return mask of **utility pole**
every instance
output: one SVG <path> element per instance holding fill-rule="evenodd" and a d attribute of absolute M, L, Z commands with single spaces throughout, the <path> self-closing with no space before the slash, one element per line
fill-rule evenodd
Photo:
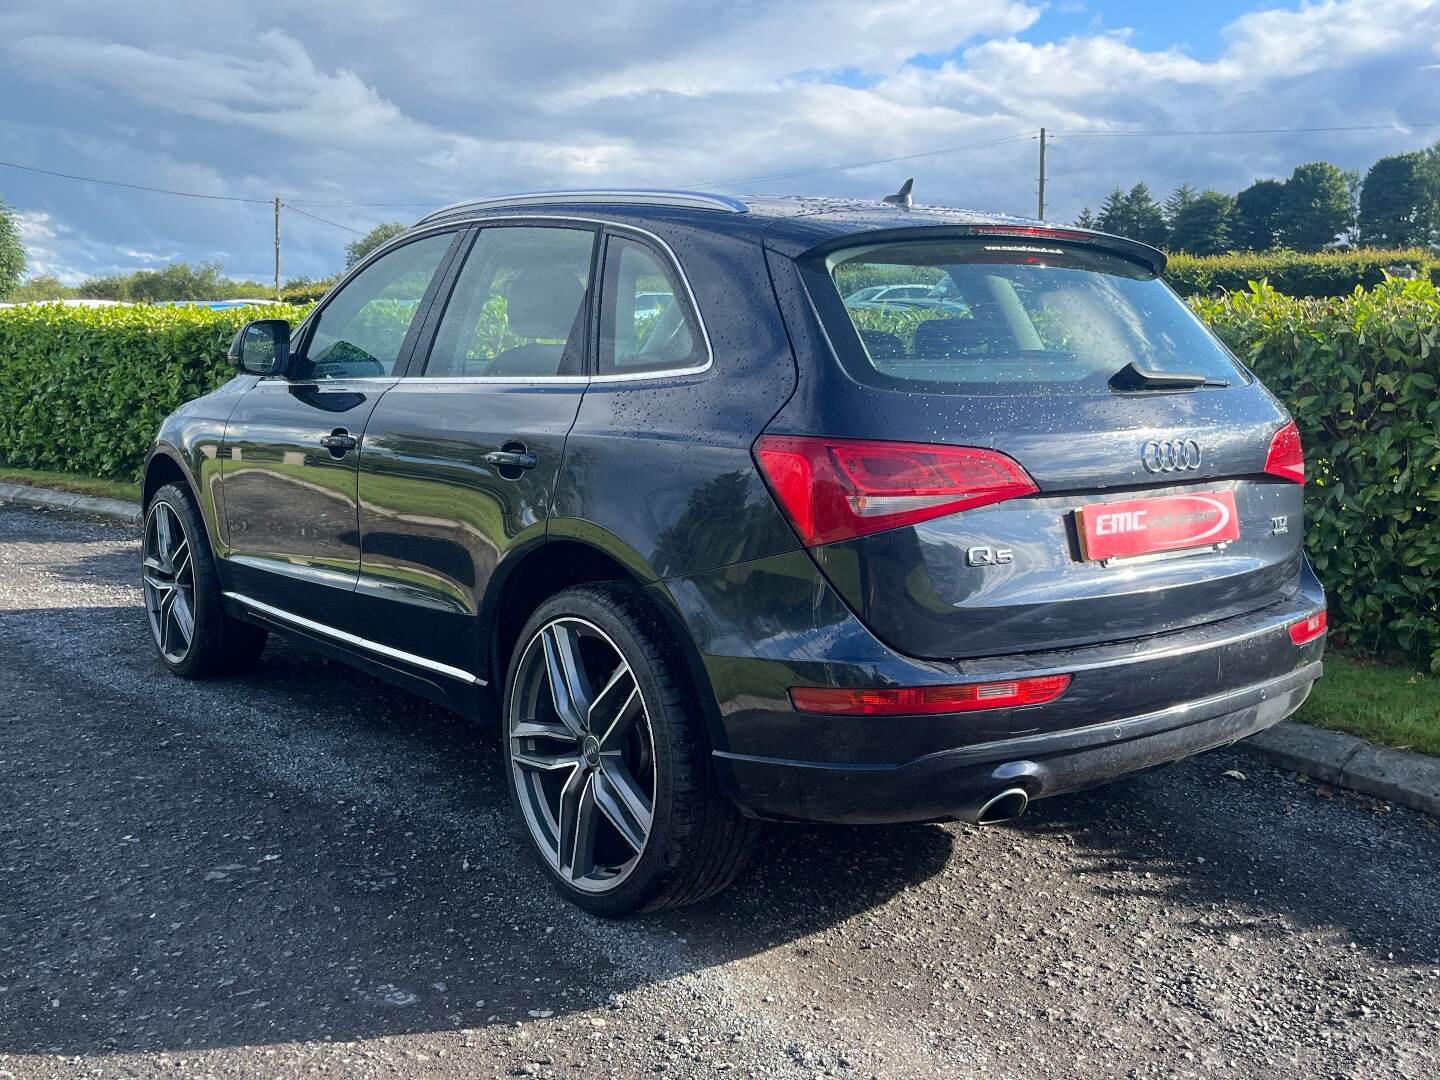
<path fill-rule="evenodd" d="M 279 300 L 279 196 L 275 196 L 275 300 Z M 1041 158 L 1044 158 L 1044 154 L 1041 150 Z M 1043 196 L 1040 203 L 1044 203 Z M 1043 133 L 1040 138 L 1045 138 Z"/>
<path fill-rule="evenodd" d="M 1046 163 L 1047 131 L 1042 126 L 1039 130 L 1039 162 L 1038 185 L 1038 209 L 1037 216 L 1038 220 L 1044 220 L 1046 215 Z"/>

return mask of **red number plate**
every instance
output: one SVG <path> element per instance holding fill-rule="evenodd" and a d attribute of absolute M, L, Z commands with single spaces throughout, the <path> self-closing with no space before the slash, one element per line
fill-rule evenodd
<path fill-rule="evenodd" d="M 1101 560 L 1218 544 L 1239 538 L 1239 527 L 1234 493 L 1227 490 L 1115 502 L 1086 506 L 1076 512 L 1083 557 L 1088 560 Z"/>

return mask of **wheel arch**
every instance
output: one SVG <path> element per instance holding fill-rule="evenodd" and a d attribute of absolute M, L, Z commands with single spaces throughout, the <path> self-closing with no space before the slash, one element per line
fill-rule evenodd
<path fill-rule="evenodd" d="M 515 553 L 495 570 L 481 615 L 487 649 L 482 668 L 489 677 L 497 710 L 502 701 L 510 658 L 526 620 L 544 600 L 568 587 L 614 581 L 637 586 L 666 629 L 692 679 L 713 742 L 721 730 L 718 706 L 704 663 L 677 606 L 638 555 L 612 536 L 613 544 L 602 545 L 594 539 L 563 532 Z"/>
<path fill-rule="evenodd" d="M 167 447 L 158 446 L 150 453 L 144 468 L 141 499 L 142 511 L 148 510 L 149 504 L 158 490 L 169 483 L 183 483 L 198 501 L 199 492 L 179 453 Z"/>

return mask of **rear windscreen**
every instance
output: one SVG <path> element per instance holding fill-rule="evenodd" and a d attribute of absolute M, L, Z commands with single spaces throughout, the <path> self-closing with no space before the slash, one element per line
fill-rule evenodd
<path fill-rule="evenodd" d="M 841 347 L 842 359 L 858 378 L 900 388 L 969 393 L 1110 393 L 1109 380 L 1131 361 L 1142 370 L 1196 374 L 1216 384 L 1245 382 L 1244 373 L 1200 320 L 1153 272 L 1129 260 L 1090 248 L 999 238 L 891 242 L 847 249 L 828 255 L 823 266 L 836 292 L 817 305 L 829 321 L 844 317 L 852 328 L 830 328 L 837 342 L 858 340 L 858 349 Z"/>

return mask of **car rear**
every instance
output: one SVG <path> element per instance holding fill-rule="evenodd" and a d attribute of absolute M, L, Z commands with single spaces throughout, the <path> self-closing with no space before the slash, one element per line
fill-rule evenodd
<path fill-rule="evenodd" d="M 747 734 L 731 763 L 764 756 L 773 763 L 763 783 L 750 769 L 749 795 L 782 816 L 876 821 L 949 813 L 973 818 L 1014 816 L 1029 798 L 1081 787 L 1245 736 L 1298 708 L 1320 668 L 1325 603 L 1302 551 L 1303 453 L 1286 412 L 1160 279 L 1164 256 L 1126 241 L 1075 231 L 1011 225 L 921 226 L 839 234 L 803 251 L 771 253 L 800 362 L 800 389 L 755 443 L 755 462 L 824 586 L 875 645 L 875 662 L 853 663 L 812 650 L 823 663 L 791 666 L 786 730 L 805 733 L 790 751 Z M 784 760 L 839 769 L 840 787 L 783 782 L 773 767 Z M 929 287 L 925 305 L 876 305 L 867 289 L 899 281 Z"/>

